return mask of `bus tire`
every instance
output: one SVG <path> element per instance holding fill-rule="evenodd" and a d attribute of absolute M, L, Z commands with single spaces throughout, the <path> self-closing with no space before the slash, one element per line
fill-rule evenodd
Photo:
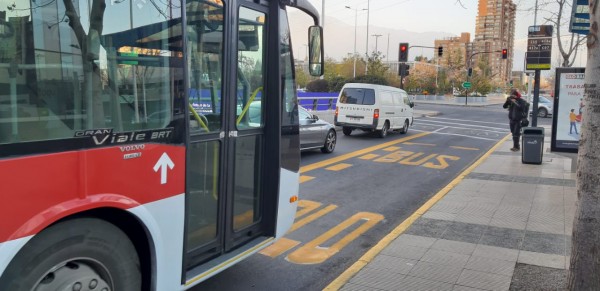
<path fill-rule="evenodd" d="M 84 291 L 88 288 L 102 290 L 137 290 L 141 290 L 141 270 L 137 251 L 125 233 L 118 227 L 108 222 L 94 218 L 80 218 L 60 222 L 44 230 L 32 238 L 19 252 L 13 259 L 0 279 L 0 290 L 22 291 L 29 290 L 62 290 L 67 286 L 81 284 Z"/>

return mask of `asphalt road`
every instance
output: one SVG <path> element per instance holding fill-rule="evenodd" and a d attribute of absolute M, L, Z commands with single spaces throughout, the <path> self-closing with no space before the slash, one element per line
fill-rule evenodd
<path fill-rule="evenodd" d="M 275 252 L 257 254 L 193 288 L 195 290 L 321 290 L 358 259 L 376 243 L 509 133 L 507 114 L 500 106 L 478 107 L 463 107 L 439 105 L 418 105 L 419 109 L 439 111 L 441 116 L 417 118 L 407 135 L 395 133 L 381 139 L 372 134 L 356 131 L 350 136 L 345 136 L 339 131 L 337 148 L 333 154 L 322 154 L 319 150 L 302 153 L 302 169 L 300 191 L 301 203 L 296 221 L 298 228 L 287 234 L 285 241 L 292 247 L 274 246 Z M 550 124 L 551 119 L 540 119 L 537 124 Z"/>

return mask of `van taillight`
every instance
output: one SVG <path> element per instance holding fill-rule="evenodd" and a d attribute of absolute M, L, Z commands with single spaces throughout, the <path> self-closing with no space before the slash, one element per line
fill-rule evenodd
<path fill-rule="evenodd" d="M 374 112 L 373 117 L 374 119 L 378 119 L 379 117 L 379 109 L 375 109 Z"/>
<path fill-rule="evenodd" d="M 339 110 L 339 108 L 336 108 L 335 112 L 335 116 L 338 116 Z"/>

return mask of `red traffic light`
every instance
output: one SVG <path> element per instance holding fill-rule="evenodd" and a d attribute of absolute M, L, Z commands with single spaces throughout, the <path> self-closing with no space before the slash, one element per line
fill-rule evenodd
<path fill-rule="evenodd" d="M 406 51 L 407 47 L 403 45 L 403 46 L 400 47 L 401 51 L 404 51 L 402 52 Z"/>
<path fill-rule="evenodd" d="M 507 59 L 507 49 L 502 49 L 502 59 Z"/>
<path fill-rule="evenodd" d="M 409 44 L 407 43 L 400 43 L 399 46 L 399 62 L 407 62 L 408 60 L 408 54 Z"/>

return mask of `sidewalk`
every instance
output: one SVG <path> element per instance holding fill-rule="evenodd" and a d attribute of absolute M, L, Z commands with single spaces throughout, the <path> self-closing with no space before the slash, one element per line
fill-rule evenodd
<path fill-rule="evenodd" d="M 443 190 L 417 211 L 331 284 L 327 289 L 360 290 L 556 290 L 565 288 L 571 243 L 572 225 L 576 208 L 575 174 L 571 170 L 571 159 L 545 151 L 542 165 L 521 164 L 521 153 L 509 152 L 513 140 L 507 138 Z"/>

